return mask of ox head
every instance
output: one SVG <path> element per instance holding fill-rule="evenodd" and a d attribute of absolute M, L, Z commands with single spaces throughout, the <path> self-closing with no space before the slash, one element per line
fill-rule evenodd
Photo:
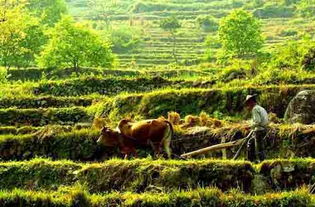
<path fill-rule="evenodd" d="M 131 127 L 130 122 L 131 124 L 131 120 L 127 119 L 124 119 L 120 121 L 117 128 L 122 134 L 129 134 Z"/>
<path fill-rule="evenodd" d="M 112 130 L 109 128 L 105 127 L 101 129 L 101 134 L 97 141 L 97 144 L 101 144 L 105 146 L 111 147 L 116 146 L 119 144 L 119 133 Z"/>

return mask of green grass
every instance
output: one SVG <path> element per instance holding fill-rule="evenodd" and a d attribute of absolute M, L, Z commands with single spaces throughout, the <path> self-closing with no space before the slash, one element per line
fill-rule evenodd
<path fill-rule="evenodd" d="M 245 195 L 238 192 L 224 194 L 219 190 L 214 188 L 200 189 L 188 192 L 175 191 L 167 194 L 161 193 L 146 193 L 142 194 L 130 193 L 115 193 L 98 195 L 90 194 L 84 190 L 84 188 L 77 186 L 78 187 L 66 188 L 62 188 L 56 192 L 57 191 L 45 191 L 41 192 L 37 191 L 26 191 L 17 189 L 12 191 L 2 191 L 0 194 L 0 201 L 4 207 L 9 206 L 58 207 L 72 207 L 76 206 L 93 207 L 123 206 L 130 207 L 150 207 L 154 206 L 157 207 L 161 206 L 165 207 L 178 206 L 213 206 L 232 207 L 236 206 L 249 207 L 263 207 L 280 206 L 287 207 L 294 206 L 305 207 L 313 205 L 310 195 L 304 190 L 290 192 L 269 194 L 258 196 Z"/>
<path fill-rule="evenodd" d="M 14 127 L 4 127 L 0 128 L 1 133 L 0 138 L 0 159 L 5 160 L 24 160 L 37 157 L 48 157 L 55 160 L 62 159 L 67 159 L 77 161 L 90 161 L 104 159 L 109 159 L 116 156 L 122 156 L 116 148 L 107 148 L 96 145 L 96 141 L 100 134 L 100 130 L 91 129 L 90 126 L 82 126 L 78 125 L 73 127 L 67 126 L 27 127 L 18 128 Z M 315 157 L 314 150 L 314 145 L 311 140 L 314 135 L 314 128 L 306 125 L 271 125 L 270 132 L 267 138 L 266 149 L 266 155 L 268 159 L 283 157 L 287 158 L 294 157 Z M 178 155 L 205 147 L 221 143 L 222 137 L 225 137 L 227 141 L 245 137 L 249 133 L 244 130 L 245 124 L 233 124 L 229 123 L 220 128 L 208 128 L 205 137 L 204 131 L 197 133 L 193 136 L 183 129 L 176 126 L 175 136 L 173 137 L 172 146 L 173 153 Z M 138 147 L 139 156 L 144 157 L 152 155 L 152 151 L 150 147 Z M 221 151 L 206 154 L 207 157 L 222 158 Z M 233 157 L 236 149 L 230 150 L 230 148 L 227 152 L 228 157 Z M 35 134 L 39 129 L 41 133 Z M 112 123 L 114 126 L 118 123 Z"/>
<path fill-rule="evenodd" d="M 201 188 L 216 187 L 225 192 L 229 192 L 235 189 L 249 193 L 255 194 L 257 186 L 266 185 L 264 192 L 274 192 L 280 190 L 295 190 L 311 183 L 314 178 L 315 167 L 315 163 L 314 159 L 293 160 L 268 160 L 259 165 L 255 165 L 245 161 L 213 160 L 209 159 L 181 161 L 177 160 L 154 160 L 148 159 L 124 160 L 114 159 L 101 163 L 78 163 L 64 160 L 58 161 L 53 161 L 41 159 L 19 162 L 4 162 L 0 163 L 0 186 L 2 190 L 12 190 L 16 188 L 27 190 L 56 190 L 63 186 L 68 186 L 83 185 L 90 193 L 125 192 L 142 193 L 149 192 L 155 189 L 160 192 L 171 193 L 176 190 L 180 190 L 188 193 L 192 190 L 197 190 Z M 261 180 L 257 183 L 255 180 L 258 176 Z M 289 171 L 286 169 L 294 169 Z"/>

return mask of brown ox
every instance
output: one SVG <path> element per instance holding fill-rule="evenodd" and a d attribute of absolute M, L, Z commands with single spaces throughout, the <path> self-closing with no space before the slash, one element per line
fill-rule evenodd
<path fill-rule="evenodd" d="M 124 154 L 125 158 L 131 155 L 137 156 L 135 147 L 139 145 L 150 145 L 154 151 L 155 156 L 161 153 L 162 146 L 170 159 L 171 155 L 170 143 L 173 135 L 173 128 L 171 123 L 163 119 L 155 119 L 153 120 L 146 120 L 138 122 L 132 122 L 129 120 L 122 120 L 118 125 L 117 130 L 113 130 L 105 127 L 101 130 L 101 135 L 96 143 L 101 144 L 108 146 L 118 146 L 122 154 Z"/>

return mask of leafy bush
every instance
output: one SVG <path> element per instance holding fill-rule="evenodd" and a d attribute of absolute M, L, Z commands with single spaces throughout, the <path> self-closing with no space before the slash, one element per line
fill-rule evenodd
<path fill-rule="evenodd" d="M 280 5 L 276 3 L 267 3 L 269 4 L 265 4 L 263 8 L 257 9 L 253 12 L 254 16 L 261 18 L 286 18 L 293 17 L 294 15 L 295 10 L 294 7 L 291 7 Z"/>
<path fill-rule="evenodd" d="M 297 12 L 300 16 L 305 17 L 313 17 L 315 12 L 315 1 L 313 0 L 300 0 L 300 1 L 297 5 Z"/>
<path fill-rule="evenodd" d="M 285 29 L 287 30 L 282 30 L 280 34 L 280 36 L 285 36 L 283 37 L 292 36 L 296 36 L 298 33 L 298 31 L 294 29 Z"/>
<path fill-rule="evenodd" d="M 216 19 L 213 18 L 215 17 L 209 16 L 198 16 L 195 21 L 196 21 L 199 27 L 205 31 L 209 32 L 213 31 L 217 31 L 219 26 L 219 25 Z"/>
<path fill-rule="evenodd" d="M 299 69 L 305 67 L 305 69 L 309 69 L 307 65 L 307 62 L 311 63 L 312 61 L 312 57 L 311 52 L 315 45 L 314 41 L 308 40 L 303 40 L 299 41 L 290 41 L 281 47 L 280 47 L 276 50 L 272 61 L 272 65 L 277 68 L 284 69 Z M 311 64 L 310 65 L 312 68 Z"/>
<path fill-rule="evenodd" d="M 8 73 L 6 68 L 2 67 L 0 67 L 0 85 L 2 83 L 6 83 L 8 79 Z"/>
<path fill-rule="evenodd" d="M 109 32 L 111 42 L 112 41 L 113 47 L 112 45 L 113 51 L 113 52 L 118 53 L 126 52 L 131 51 L 137 48 L 141 42 L 140 33 L 141 33 L 140 29 L 136 27 L 123 26 L 120 26 L 112 28 Z"/>

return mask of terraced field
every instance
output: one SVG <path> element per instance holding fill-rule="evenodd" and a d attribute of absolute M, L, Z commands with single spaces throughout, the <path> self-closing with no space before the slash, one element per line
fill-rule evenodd
<path fill-rule="evenodd" d="M 0 101 L 0 190 L 0 201 L 3 206 L 186 206 L 311 206 L 315 205 L 313 196 L 308 193 L 308 186 L 314 182 L 315 176 L 314 143 L 315 129 L 313 125 L 288 125 L 282 121 L 286 105 L 301 90 L 314 88 L 313 83 L 281 86 L 271 85 L 255 85 L 243 87 L 221 87 L 211 82 L 213 74 L 211 71 L 184 70 L 170 71 L 156 71 L 152 74 L 147 71 L 128 71 L 114 70 L 109 73 L 122 75 L 104 77 L 100 76 L 73 78 L 62 80 L 17 82 L 19 71 L 12 71 L 12 82 L 0 86 L 3 92 Z M 151 148 L 143 147 L 138 149 L 140 159 L 122 160 L 118 149 L 97 145 L 96 141 L 100 133 L 100 123 L 115 127 L 117 121 L 128 116 L 138 120 L 146 118 L 167 117 L 169 111 L 177 111 L 182 117 L 182 122 L 174 124 L 175 132 L 172 142 L 173 154 L 177 155 L 204 147 L 221 143 L 223 137 L 227 142 L 247 136 L 246 123 L 240 120 L 243 115 L 241 104 L 247 94 L 254 92 L 262 94 L 260 101 L 262 105 L 279 117 L 271 125 L 267 144 L 267 160 L 260 164 L 255 164 L 245 161 L 222 160 L 223 155 L 232 158 L 237 149 L 214 152 L 189 160 L 180 160 L 176 158 L 169 160 L 153 160 Z M 193 79 L 183 75 L 184 72 L 194 75 Z M 199 121 L 194 122 L 197 116 Z"/>
<path fill-rule="evenodd" d="M 120 65 L 112 69 L 96 68 L 10 68 L 0 84 L 0 206 L 65 207 L 112 207 L 116 206 L 149 207 L 195 207 L 200 206 L 227 207 L 315 207 L 315 198 L 310 189 L 315 182 L 315 124 L 289 123 L 285 118 L 287 107 L 292 99 L 301 91 L 315 91 L 315 69 L 280 67 L 266 61 L 257 66 L 245 61 L 226 66 L 215 62 L 220 46 L 212 46 L 213 60 L 207 63 L 202 62 L 205 51 L 209 49 L 204 43 L 208 34 L 216 39 L 217 31 L 205 32 L 196 25 L 196 18 L 201 15 L 213 15 L 218 21 L 233 9 L 243 8 L 252 12 L 261 20 L 266 41 L 263 50 L 271 52 L 288 40 L 313 39 L 315 25 L 313 17 L 302 17 L 297 8 L 288 1 L 288 5 L 278 2 L 239 0 L 234 1 L 198 0 L 141 0 L 119 0 L 120 7 L 109 15 L 111 26 L 128 25 L 141 27 L 141 43 L 137 49 L 118 53 Z M 139 146 L 136 158 L 124 159 L 118 147 L 106 147 L 96 143 L 104 126 L 115 128 L 121 119 L 129 118 L 135 120 L 153 119 L 163 117 L 172 123 L 174 130 L 171 145 L 173 154 L 171 159 L 161 157 L 157 159 L 149 146 Z M 250 115 L 244 109 L 244 100 L 248 94 L 259 94 L 259 105 L 267 109 L 271 121 L 266 139 L 266 160 L 260 163 L 253 163 L 245 160 L 246 152 L 242 151 L 238 160 L 232 159 L 237 152 L 237 148 L 214 151 L 188 159 L 180 158 L 182 154 L 217 144 L 241 139 L 249 135 L 248 122 Z M 159 20 L 175 14 L 183 23 L 177 38 L 177 52 L 180 64 L 174 64 L 171 41 L 168 33 L 159 28 Z M 86 0 L 67 0 L 69 11 L 78 21 L 87 19 L 99 24 L 99 14 L 90 11 Z M 315 62 L 312 55 L 311 63 Z"/>
<path fill-rule="evenodd" d="M 219 1 L 213 0 L 205 1 L 187 0 L 181 1 L 175 0 L 171 0 L 164 4 L 156 1 L 142 1 L 142 4 L 132 0 L 130 1 L 119 1 L 120 9 L 114 13 L 110 13 L 111 23 L 113 26 L 118 25 L 130 25 L 140 27 L 142 31 L 141 36 L 142 42 L 138 49 L 132 52 L 122 52 L 118 54 L 121 68 L 133 68 L 137 67 L 144 68 L 159 65 L 167 65 L 175 62 L 172 53 L 172 40 L 167 32 L 163 31 L 159 26 L 159 20 L 171 15 L 177 16 L 182 22 L 182 27 L 179 31 L 177 39 L 177 54 L 180 63 L 184 65 L 194 65 L 201 62 L 206 50 L 210 49 L 214 60 L 218 49 L 217 47 L 210 48 L 203 43 L 208 35 L 215 37 L 218 32 L 206 32 L 200 29 L 196 22 L 196 18 L 201 15 L 210 15 L 216 17 L 218 21 L 229 13 L 232 9 L 239 8 L 244 8 L 254 13 L 260 19 L 263 26 L 263 34 L 265 38 L 265 44 L 266 48 L 274 48 L 288 40 L 294 40 L 302 38 L 305 33 L 313 35 L 315 25 L 312 18 L 302 18 L 295 14 L 295 10 L 294 6 L 279 6 L 281 2 L 272 4 L 266 8 L 262 6 L 253 6 L 251 1 Z M 89 12 L 88 0 L 71 0 L 69 3 L 70 13 L 78 18 L 93 19 L 97 19 L 99 15 L 95 12 Z"/>

